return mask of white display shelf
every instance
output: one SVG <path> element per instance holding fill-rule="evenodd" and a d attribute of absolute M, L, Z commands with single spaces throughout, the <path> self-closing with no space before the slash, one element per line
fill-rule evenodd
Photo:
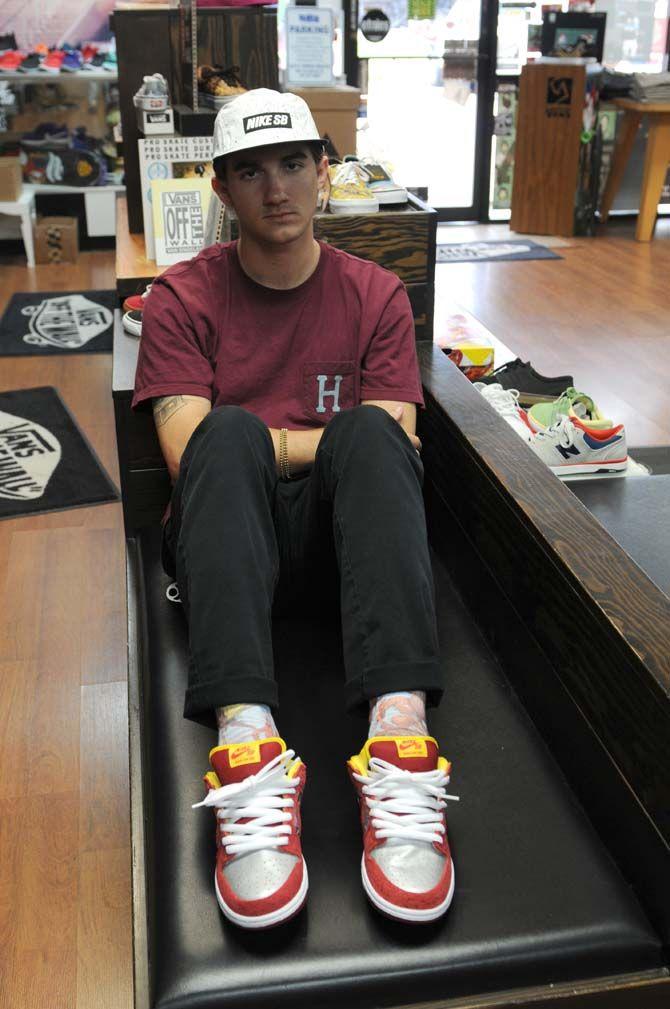
<path fill-rule="evenodd" d="M 112 183 L 102 186 L 70 186 L 54 184 L 38 184 L 24 183 L 24 189 L 31 190 L 38 194 L 68 194 L 106 192 L 114 191 L 120 193 L 124 193 L 126 189 L 125 185 Z"/>
<path fill-rule="evenodd" d="M 118 79 L 118 74 L 104 71 L 83 71 L 65 72 L 61 71 L 53 73 L 35 71 L 26 73 L 18 72 L 0 72 L 0 81 L 4 81 L 28 83 L 51 83 L 69 80 L 88 81 L 108 81 L 114 84 Z"/>

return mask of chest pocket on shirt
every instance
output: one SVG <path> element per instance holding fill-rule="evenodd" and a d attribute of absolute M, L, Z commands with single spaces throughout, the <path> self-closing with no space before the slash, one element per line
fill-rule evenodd
<path fill-rule="evenodd" d="M 322 424 L 326 423 L 338 413 L 359 403 L 359 376 L 357 367 L 353 361 L 325 361 L 323 362 L 309 362 L 303 365 L 303 398 L 306 416 L 310 419 Z"/>

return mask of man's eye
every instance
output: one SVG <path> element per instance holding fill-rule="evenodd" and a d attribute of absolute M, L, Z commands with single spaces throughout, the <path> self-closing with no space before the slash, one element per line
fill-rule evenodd
<path fill-rule="evenodd" d="M 289 171 L 294 171 L 298 170 L 303 167 L 304 163 L 299 161 L 294 161 L 286 163 L 286 164 Z"/>
<path fill-rule="evenodd" d="M 241 180 L 249 180 L 253 179 L 258 176 L 257 170 L 253 169 L 249 169 L 242 172 L 240 176 Z"/>

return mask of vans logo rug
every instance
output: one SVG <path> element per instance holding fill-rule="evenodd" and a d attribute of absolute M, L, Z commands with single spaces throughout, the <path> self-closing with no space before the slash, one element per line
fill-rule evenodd
<path fill-rule="evenodd" d="M 266 113 L 243 118 L 243 124 L 245 133 L 250 133 L 258 130 L 265 129 L 281 128 L 292 129 L 291 114 L 282 112 L 277 112 L 273 113 Z"/>

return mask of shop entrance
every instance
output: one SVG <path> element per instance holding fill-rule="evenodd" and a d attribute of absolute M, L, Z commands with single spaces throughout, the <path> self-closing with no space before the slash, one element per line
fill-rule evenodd
<path fill-rule="evenodd" d="M 419 191 L 438 212 L 441 220 L 487 219 L 492 111 L 491 56 L 495 41 L 496 5 L 489 0 L 380 0 L 360 0 L 357 41 L 362 93 L 366 94 L 363 122 L 359 123 L 357 154 L 390 163 L 396 182 Z"/>

